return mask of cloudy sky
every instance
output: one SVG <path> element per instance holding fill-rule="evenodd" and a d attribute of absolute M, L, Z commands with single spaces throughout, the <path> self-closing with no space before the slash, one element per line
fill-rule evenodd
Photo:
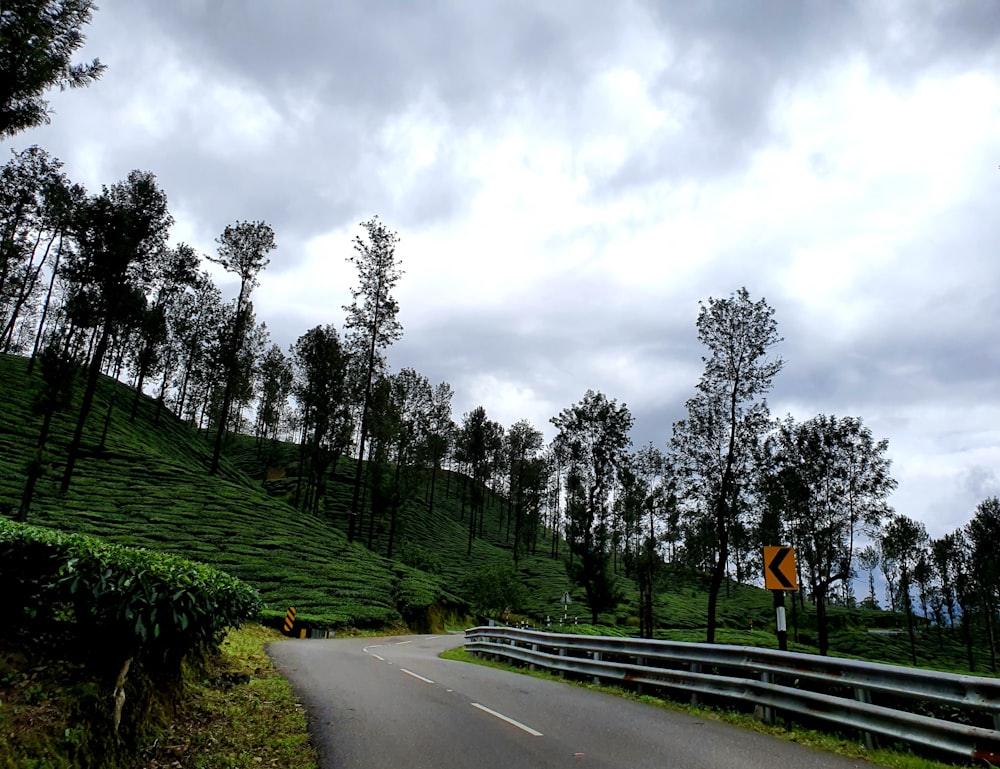
<path fill-rule="evenodd" d="M 592 388 L 627 404 L 635 416 L 634 443 L 664 446 L 702 370 L 695 328 L 699 302 L 745 288 L 774 307 L 786 363 L 769 398 L 773 414 L 806 419 L 819 413 L 862 416 L 877 438 L 888 438 L 896 479 L 895 509 L 924 521 L 935 537 L 968 521 L 978 501 L 1000 489 L 1000 4 L 976 1 L 819 3 L 782 0 L 694 2 L 387 0 L 101 0 L 79 58 L 99 57 L 109 67 L 103 79 L 86 90 L 52 94 L 53 123 L 2 143 L 16 149 L 37 143 L 64 161 L 68 176 L 94 191 L 138 168 L 156 173 L 176 219 L 173 236 L 212 254 L 216 235 L 236 220 L 266 220 L 280 244 L 254 298 L 259 316 L 284 348 L 314 324 L 342 322 L 355 276 L 347 260 L 361 221 L 375 214 L 401 235 L 397 254 L 406 272 L 396 293 L 405 337 L 391 349 L 389 362 L 454 386 L 456 417 L 479 404 L 506 426 L 523 417 L 552 434 L 548 419 Z"/>

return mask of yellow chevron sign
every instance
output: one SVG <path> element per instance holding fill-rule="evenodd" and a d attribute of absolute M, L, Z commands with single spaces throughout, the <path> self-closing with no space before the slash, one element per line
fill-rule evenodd
<path fill-rule="evenodd" d="M 794 548 L 786 546 L 764 546 L 765 588 L 770 590 L 793 591 L 797 589 L 797 583 L 794 552 Z"/>
<path fill-rule="evenodd" d="M 291 633 L 295 620 L 296 611 L 295 607 L 291 607 L 287 610 L 283 627 L 285 633 Z"/>

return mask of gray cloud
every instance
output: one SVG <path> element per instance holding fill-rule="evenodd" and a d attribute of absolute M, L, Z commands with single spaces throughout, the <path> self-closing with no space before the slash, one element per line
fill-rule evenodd
<path fill-rule="evenodd" d="M 943 522 L 997 485 L 989 465 L 1000 449 L 989 435 L 967 435 L 967 410 L 997 404 L 1000 355 L 993 336 L 1000 322 L 996 159 L 1000 138 L 987 127 L 973 137 L 978 155 L 965 157 L 945 139 L 912 161 L 917 171 L 940 155 L 987 164 L 994 177 L 969 167 L 940 180 L 890 171 L 869 180 L 865 173 L 878 151 L 845 168 L 834 144 L 879 134 L 879 124 L 819 138 L 804 150 L 807 179 L 825 185 L 814 210 L 776 211 L 796 201 L 764 175 L 748 175 L 763 151 L 788 140 L 780 107 L 793 95 L 823 106 L 833 74 L 858 64 L 886 94 L 910 95 L 930 79 L 968 72 L 992 80 L 1000 62 L 1000 7 L 987 3 L 634 2 L 478 3 L 323 2 L 262 3 L 103 0 L 83 55 L 102 57 L 110 67 L 103 80 L 88 90 L 53 94 L 54 123 L 3 145 L 41 144 L 66 161 L 69 175 L 96 187 L 142 167 L 157 174 L 186 235 L 207 251 L 222 228 L 239 219 L 263 219 L 274 225 L 279 245 L 268 274 L 287 294 L 300 282 L 321 283 L 330 296 L 321 318 L 289 296 L 261 296 L 273 338 L 285 348 L 311 325 L 340 321 L 346 288 L 342 265 L 358 222 L 375 213 L 404 236 L 400 250 L 407 276 L 426 288 L 406 295 L 404 335 L 389 360 L 455 386 L 457 417 L 483 397 L 488 411 L 532 418 L 540 426 L 592 387 L 628 404 L 636 416 L 635 443 L 664 445 L 702 371 L 694 327 L 699 299 L 727 296 L 742 285 L 775 307 L 786 365 L 769 397 L 773 411 L 861 415 L 897 451 L 908 485 L 899 498 Z M 506 302 L 464 303 L 484 281 L 502 282 L 522 268 L 524 285 L 504 286 Z M 314 238 L 347 232 L 311 275 L 298 274 Z M 445 257 L 408 249 L 430 233 L 443 243 L 453 230 L 465 233 Z M 484 222 L 507 236 L 532 262 L 495 255 Z M 844 240 L 871 229 L 881 254 L 838 253 Z M 546 199 L 530 188 L 550 165 L 569 180 Z M 475 162 L 505 141 L 518 147 L 481 168 Z M 911 214 L 920 193 L 948 199 Z M 626 96 L 666 117 L 656 126 Z M 940 478 L 923 478 L 931 456 L 940 462 Z M 541 210 L 514 212 L 519 194 Z M 656 239 L 629 240 L 663 222 Z M 750 206 L 761 223 L 735 221 Z M 879 215 L 895 217 L 893 226 L 871 224 Z M 526 173 L 496 180 L 519 163 Z M 844 259 L 844 284 L 831 286 Z M 664 191 L 691 194 L 678 204 Z M 605 80 L 626 70 L 634 80 Z M 884 150 L 907 136 L 888 136 Z"/>

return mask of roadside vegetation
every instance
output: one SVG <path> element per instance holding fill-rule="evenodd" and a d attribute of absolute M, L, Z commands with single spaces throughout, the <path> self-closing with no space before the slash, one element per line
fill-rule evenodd
<path fill-rule="evenodd" d="M 387 533 L 376 526 L 371 551 L 367 547 L 368 526 L 354 544 L 347 543 L 353 463 L 343 458 L 329 478 L 323 514 L 302 513 L 289 502 L 295 484 L 294 446 L 286 446 L 285 478 L 269 479 L 252 437 L 227 440 L 217 476 L 205 474 L 211 447 L 198 430 L 160 414 L 155 403 L 142 400 L 134 423 L 124 413 L 110 419 L 104 451 L 81 454 L 72 488 L 60 496 L 55 476 L 40 478 L 29 522 L 51 529 L 97 535 L 109 542 L 192 558 L 240 578 L 260 592 L 266 621 L 276 627 L 288 606 L 296 606 L 307 627 L 329 627 L 345 632 L 413 629 L 426 632 L 484 621 L 511 609 L 508 620 L 556 630 L 606 635 L 638 635 L 641 592 L 622 564 L 616 578 L 618 601 L 593 624 L 585 590 L 571 580 L 564 565 L 565 542 L 553 558 L 551 541 L 513 562 L 507 531 L 508 508 L 503 494 L 488 493 L 483 501 L 481 537 L 478 530 L 468 555 L 469 478 L 458 472 L 440 471 L 433 510 L 427 504 L 427 487 L 410 497 L 400 512 L 393 560 L 377 552 Z M 0 679 L 0 715 L 24 737 L 24 724 L 31 724 L 31 735 L 7 765 L 20 767 L 25 754 L 54 766 L 79 765 L 84 735 L 76 715 L 88 708 L 95 688 L 62 663 L 29 666 L 21 651 L 7 647 Z M 232 664 L 233 648 L 225 649 L 212 674 L 185 668 L 184 697 L 196 697 L 201 704 L 176 709 L 153 723 L 143 762 L 193 761 L 179 756 L 217 750 L 216 758 L 182 766 L 240 766 L 234 756 L 253 752 L 254 731 L 222 729 L 221 722 L 251 723 L 263 699 L 238 673 L 231 686 L 214 683 Z M 828 607 L 830 652 L 907 665 L 911 652 L 903 614 L 835 605 Z M 655 638 L 703 642 L 708 575 L 680 564 L 663 564 L 655 574 L 652 608 Z M 0 429 L 0 494 L 11 499 L 23 483 L 22 465 L 31 454 L 30 378 L 25 358 L 3 355 L 0 359 L 0 405 L 9 417 Z M 770 593 L 727 581 L 719 592 L 717 642 L 775 647 Z M 915 635 L 919 665 L 968 673 L 967 659 L 959 633 L 933 627 Z M 789 649 L 815 653 L 815 608 L 808 602 L 789 613 Z M 307 755 L 304 720 L 300 727 L 281 727 L 296 756 Z M 107 407 L 120 384 L 101 377 L 95 394 L 96 409 Z M 252 669 L 268 670 L 259 656 Z M 977 645 L 979 659 L 988 659 L 988 651 Z M 55 425 L 52 435 L 57 446 L 61 430 Z"/>
<path fill-rule="evenodd" d="M 263 221 L 225 225 L 210 256 L 169 238 L 174 217 L 153 171 L 136 170 L 91 192 L 67 177 L 61 161 L 36 145 L 13 154 L 0 171 L 0 521 L 39 526 L 14 542 L 0 641 L 0 765 L 46 769 L 129 761 L 116 741 L 120 718 L 146 765 L 223 767 L 311 760 L 298 721 L 283 740 L 263 731 L 273 702 L 288 703 L 249 630 L 230 635 L 229 652 L 218 653 L 217 634 L 253 616 L 273 628 L 295 606 L 295 634 L 321 629 L 432 631 L 489 618 L 583 632 L 774 646 L 771 597 L 758 587 L 762 545 L 791 544 L 800 555 L 790 610 L 789 648 L 965 672 L 997 671 L 1000 499 L 983 499 L 966 524 L 938 539 L 888 504 L 894 486 L 885 440 L 874 437 L 859 415 L 772 419 L 765 397 L 783 368 L 776 310 L 744 288 L 701 304 L 695 326 L 705 368 L 660 447 L 632 448 L 633 416 L 625 404 L 592 389 L 550 419 L 557 435 L 546 445 L 542 430 L 525 420 L 500 425 L 480 406 L 453 418 L 451 386 L 408 368 L 390 372 L 387 351 L 403 334 L 393 293 L 403 274 L 395 249 L 402 239 L 375 215 L 364 221 L 347 257 L 357 276 L 340 330 L 331 321 L 305 330 L 285 351 L 254 312 L 253 292 L 282 236 Z M 47 90 L 89 85 L 105 66 L 71 62 L 96 6 L 80 2 L 22 3 L 9 11 L 5 46 L 32 52 L 29 65 L 0 73 L 12 85 L 0 106 L 0 138 L 49 121 Z M 94 646 L 101 628 L 113 628 L 113 641 L 88 660 L 59 650 L 60 629 Z M 108 710 L 108 687 L 120 694 L 124 681 L 146 681 L 131 701 L 142 707 Z M 238 281 L 238 295 L 227 301 L 202 261 L 214 262 Z M 55 564 L 29 557 L 64 545 L 75 554 Z M 868 595 L 856 597 L 854 578 L 867 579 Z M 180 573 L 199 575 L 191 585 L 171 582 Z"/>
<path fill-rule="evenodd" d="M 318 769 L 317 754 L 309 742 L 306 714 L 264 650 L 265 645 L 282 637 L 277 631 L 254 624 L 228 632 L 218 652 L 196 664 L 185 665 L 180 683 L 149 722 L 146 736 L 132 757 L 122 755 L 116 766 L 143 769 L 232 769 L 255 766 L 289 769 Z M 108 751 L 95 752 L 89 733 L 97 683 L 86 679 L 80 668 L 61 663 L 29 664 L 26 656 L 4 643 L 0 650 L 0 769 L 62 769 L 66 767 L 110 767 Z"/>

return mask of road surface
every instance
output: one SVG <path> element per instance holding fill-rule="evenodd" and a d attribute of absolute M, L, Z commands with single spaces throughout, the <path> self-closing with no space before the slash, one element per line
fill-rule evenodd
<path fill-rule="evenodd" d="M 439 652 L 462 645 L 463 636 L 441 635 L 351 639 L 278 641 L 267 649 L 305 706 L 323 769 L 546 769 L 550 767 L 605 769 L 842 769 L 869 765 L 757 733 L 566 684 L 439 658 Z"/>

